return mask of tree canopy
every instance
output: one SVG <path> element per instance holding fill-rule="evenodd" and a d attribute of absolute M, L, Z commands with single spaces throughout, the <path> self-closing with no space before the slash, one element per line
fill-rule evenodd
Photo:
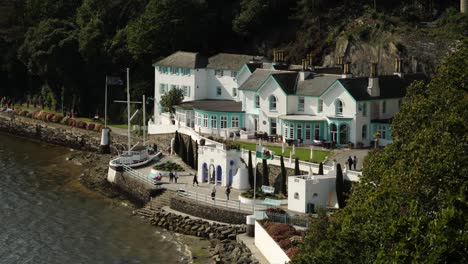
<path fill-rule="evenodd" d="M 468 74 L 468 41 L 464 41 L 457 52 L 453 54 L 440 66 L 436 75 L 429 84 L 415 83 L 409 89 L 399 114 L 395 117 L 392 127 L 394 143 L 381 150 L 374 150 L 365 161 L 363 176 L 351 195 L 346 207 L 338 212 L 333 220 L 316 226 L 330 226 L 325 230 L 310 230 L 308 237 L 320 233 L 321 239 L 306 239 L 300 255 L 295 258 L 293 263 L 358 263 L 381 262 L 463 263 L 467 262 L 467 213 L 468 206 L 466 196 L 468 184 L 466 176 L 468 172 L 466 149 L 468 142 L 467 132 L 468 104 L 467 86 Z"/>

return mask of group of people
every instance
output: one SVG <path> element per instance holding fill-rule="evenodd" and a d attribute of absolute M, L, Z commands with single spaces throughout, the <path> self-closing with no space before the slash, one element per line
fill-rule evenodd
<path fill-rule="evenodd" d="M 231 191 L 231 186 L 227 186 L 225 192 L 226 196 L 226 200 L 229 200 L 229 198 Z M 214 202 L 216 195 L 216 186 L 213 186 L 211 193 L 211 197 Z"/>
<path fill-rule="evenodd" d="M 358 161 L 356 156 L 353 157 L 353 158 L 350 156 L 349 155 L 347 162 L 348 165 L 350 170 L 352 169 L 356 170 L 357 163 Z"/>
<path fill-rule="evenodd" d="M 177 183 L 179 176 L 176 171 L 174 174 L 172 171 L 170 171 L 169 176 L 169 182 L 172 183 Z"/>

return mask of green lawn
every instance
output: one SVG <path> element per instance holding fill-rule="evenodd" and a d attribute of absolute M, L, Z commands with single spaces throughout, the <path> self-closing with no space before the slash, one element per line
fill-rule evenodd
<path fill-rule="evenodd" d="M 109 125 L 109 126 L 122 129 L 128 129 L 128 124 L 113 124 Z"/>
<path fill-rule="evenodd" d="M 291 157 L 296 158 L 305 161 L 310 162 L 310 148 L 305 148 L 295 147 L 296 154 Z M 313 149 L 313 163 L 319 163 L 324 161 L 326 157 L 331 155 L 331 151 L 319 150 Z M 285 157 L 289 157 L 292 147 L 286 147 L 284 155 L 282 152 L 282 146 L 277 146 L 265 145 L 263 146 L 275 152 L 276 157 L 281 155 Z M 250 150 L 255 151 L 255 144 L 253 143 L 241 142 L 237 142 L 242 148 Z"/>

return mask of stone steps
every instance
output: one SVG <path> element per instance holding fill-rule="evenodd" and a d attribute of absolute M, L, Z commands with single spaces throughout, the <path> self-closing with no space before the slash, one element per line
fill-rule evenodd
<path fill-rule="evenodd" d="M 176 192 L 171 190 L 165 190 L 163 193 L 157 196 L 152 198 L 153 199 L 142 208 L 134 211 L 135 215 L 147 218 L 152 218 L 156 212 L 160 210 L 162 207 L 171 205 L 170 204 L 171 199 L 175 194 L 176 196 Z"/>

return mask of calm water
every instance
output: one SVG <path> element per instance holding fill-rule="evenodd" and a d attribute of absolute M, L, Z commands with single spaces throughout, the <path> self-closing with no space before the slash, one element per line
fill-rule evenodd
<path fill-rule="evenodd" d="M 6 135 L 0 133 L 0 263 L 62 263 L 169 263 L 186 262 L 181 260 L 183 248 L 173 240 L 171 234 L 151 227 L 141 219 L 130 216 L 130 210 L 83 189 L 76 181 L 76 176 L 79 171 L 79 167 L 63 163 L 69 150 L 65 148 L 48 145 Z"/>

